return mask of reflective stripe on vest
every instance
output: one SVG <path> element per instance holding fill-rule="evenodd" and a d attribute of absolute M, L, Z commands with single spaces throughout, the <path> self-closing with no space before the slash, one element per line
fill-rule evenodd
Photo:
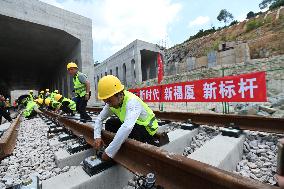
<path fill-rule="evenodd" d="M 126 113 L 126 107 L 127 103 L 129 100 L 134 98 L 137 99 L 146 111 L 148 115 L 146 119 L 144 120 L 143 120 L 140 118 L 138 118 L 136 122 L 137 124 L 145 126 L 145 127 L 149 134 L 153 136 L 157 131 L 158 127 L 158 123 L 154 113 L 153 112 L 146 103 L 143 102 L 139 97 L 132 93 L 128 91 L 124 91 L 124 96 L 123 103 L 121 107 L 116 109 L 117 108 L 110 107 L 111 111 L 119 118 L 121 122 L 124 122 Z"/>
<path fill-rule="evenodd" d="M 76 111 L 76 104 L 73 100 L 66 98 L 65 97 L 62 101 L 62 103 L 65 101 L 69 102 L 68 109 L 69 107 L 72 111 Z"/>
<path fill-rule="evenodd" d="M 78 75 L 82 73 L 78 71 L 74 77 L 73 78 L 73 82 L 74 86 L 75 94 L 81 97 L 85 96 L 86 94 L 86 84 L 80 82 L 78 76 Z"/>

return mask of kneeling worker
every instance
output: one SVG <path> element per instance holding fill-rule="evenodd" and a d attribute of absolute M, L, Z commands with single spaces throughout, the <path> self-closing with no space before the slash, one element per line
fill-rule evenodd
<path fill-rule="evenodd" d="M 76 107 L 76 103 L 72 100 L 64 97 L 60 94 L 56 94 L 54 97 L 56 101 L 60 103 L 58 107 L 55 109 L 59 110 L 59 109 L 63 111 L 63 112 L 67 114 L 71 114 L 72 116 L 75 115 Z"/>
<path fill-rule="evenodd" d="M 102 160 L 109 160 L 114 157 L 124 142 L 128 137 L 142 142 L 151 144 L 155 145 L 154 135 L 158 129 L 158 123 L 153 112 L 146 103 L 143 102 L 139 97 L 132 93 L 128 91 L 124 90 L 124 85 L 121 84 L 120 80 L 116 77 L 112 75 L 108 75 L 101 78 L 98 83 L 98 98 L 104 101 L 106 104 L 95 121 L 94 130 L 95 148 L 98 149 L 104 144 L 101 138 L 102 121 L 109 117 L 110 115 L 115 114 L 118 118 L 111 118 L 106 121 L 105 125 L 105 129 L 112 132 L 116 133 L 116 134 L 113 140 L 105 150 L 102 156 Z"/>
<path fill-rule="evenodd" d="M 28 102 L 26 107 L 23 112 L 23 116 L 26 118 L 30 118 L 34 117 L 37 113 L 41 113 L 40 109 L 39 111 L 39 105 L 40 107 L 43 103 L 43 99 L 40 98 L 33 101 L 30 101 Z"/>
<path fill-rule="evenodd" d="M 55 111 L 59 105 L 60 103 L 54 100 L 53 100 L 49 97 L 44 100 L 44 101 L 47 109 L 53 111 Z"/>

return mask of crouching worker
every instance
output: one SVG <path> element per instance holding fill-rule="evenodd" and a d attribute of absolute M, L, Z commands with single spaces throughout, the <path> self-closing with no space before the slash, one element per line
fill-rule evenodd
<path fill-rule="evenodd" d="M 64 113 L 69 114 L 72 116 L 76 115 L 75 114 L 76 108 L 76 103 L 72 100 L 64 97 L 60 94 L 56 94 L 54 98 L 55 98 L 56 101 L 60 103 L 58 107 L 56 108 L 57 112 L 58 110 L 62 110 Z"/>
<path fill-rule="evenodd" d="M 58 107 L 60 104 L 60 103 L 54 100 L 53 100 L 49 97 L 44 100 L 45 102 L 46 107 L 48 110 L 55 111 Z"/>
<path fill-rule="evenodd" d="M 43 103 L 43 99 L 39 98 L 40 99 L 37 99 L 33 101 L 28 101 L 27 105 L 23 112 L 23 115 L 24 117 L 29 119 L 33 117 L 38 113 L 42 113 L 41 112 L 39 109 L 39 108 Z"/>
<path fill-rule="evenodd" d="M 118 117 L 108 119 L 105 124 L 105 130 L 107 130 L 116 133 L 116 134 L 113 140 L 105 150 L 102 156 L 102 160 L 109 160 L 114 157 L 124 142 L 128 137 L 142 142 L 155 145 L 155 141 L 154 136 L 158 129 L 158 123 L 153 112 L 146 103 L 143 102 L 139 97 L 132 93 L 128 91 L 124 90 L 124 85 L 121 84 L 120 80 L 116 77 L 112 75 L 108 75 L 101 78 L 98 83 L 98 98 L 104 101 L 106 104 L 95 121 L 94 130 L 95 148 L 98 149 L 104 144 L 101 138 L 102 122 L 104 120 L 113 114 Z"/>

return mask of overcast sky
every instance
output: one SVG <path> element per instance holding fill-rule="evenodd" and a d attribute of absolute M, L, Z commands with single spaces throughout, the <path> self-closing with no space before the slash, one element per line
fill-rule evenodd
<path fill-rule="evenodd" d="M 93 29 L 93 51 L 94 61 L 101 62 L 110 56 L 136 39 L 158 44 L 168 47 L 181 43 L 187 39 L 192 35 L 196 34 L 201 29 L 208 29 L 215 25 L 216 28 L 225 24 L 219 22 L 216 18 L 221 9 L 226 9 L 233 14 L 234 18 L 240 21 L 245 19 L 246 15 L 249 11 L 260 12 L 258 5 L 262 0 L 198 0 L 119 0 L 41 0 L 41 1 L 84 16 L 92 19 Z"/>

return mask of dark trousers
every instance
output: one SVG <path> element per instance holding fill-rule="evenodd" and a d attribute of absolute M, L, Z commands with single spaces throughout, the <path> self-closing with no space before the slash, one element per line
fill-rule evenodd
<path fill-rule="evenodd" d="M 12 122 L 12 120 L 8 112 L 7 112 L 5 108 L 0 107 L 0 125 L 2 122 L 2 116 L 7 120 L 10 122 Z"/>
<path fill-rule="evenodd" d="M 154 145 L 156 144 L 155 141 L 154 137 L 149 134 L 146 129 L 145 126 L 140 125 L 136 124 L 135 124 L 129 136 L 129 138 L 131 138 L 141 142 L 150 144 Z M 122 123 L 117 117 L 113 117 L 109 119 L 108 119 L 105 124 L 105 130 L 115 133 L 116 133 L 122 124 Z"/>
<path fill-rule="evenodd" d="M 67 106 L 62 105 L 61 108 L 61 109 L 64 113 L 73 115 L 75 113 Z"/>
<path fill-rule="evenodd" d="M 85 100 L 85 96 L 81 97 L 76 97 L 75 101 L 76 103 L 76 108 L 77 110 L 80 115 L 80 119 L 84 119 L 89 120 L 93 119 L 86 113 L 87 100 Z"/>

